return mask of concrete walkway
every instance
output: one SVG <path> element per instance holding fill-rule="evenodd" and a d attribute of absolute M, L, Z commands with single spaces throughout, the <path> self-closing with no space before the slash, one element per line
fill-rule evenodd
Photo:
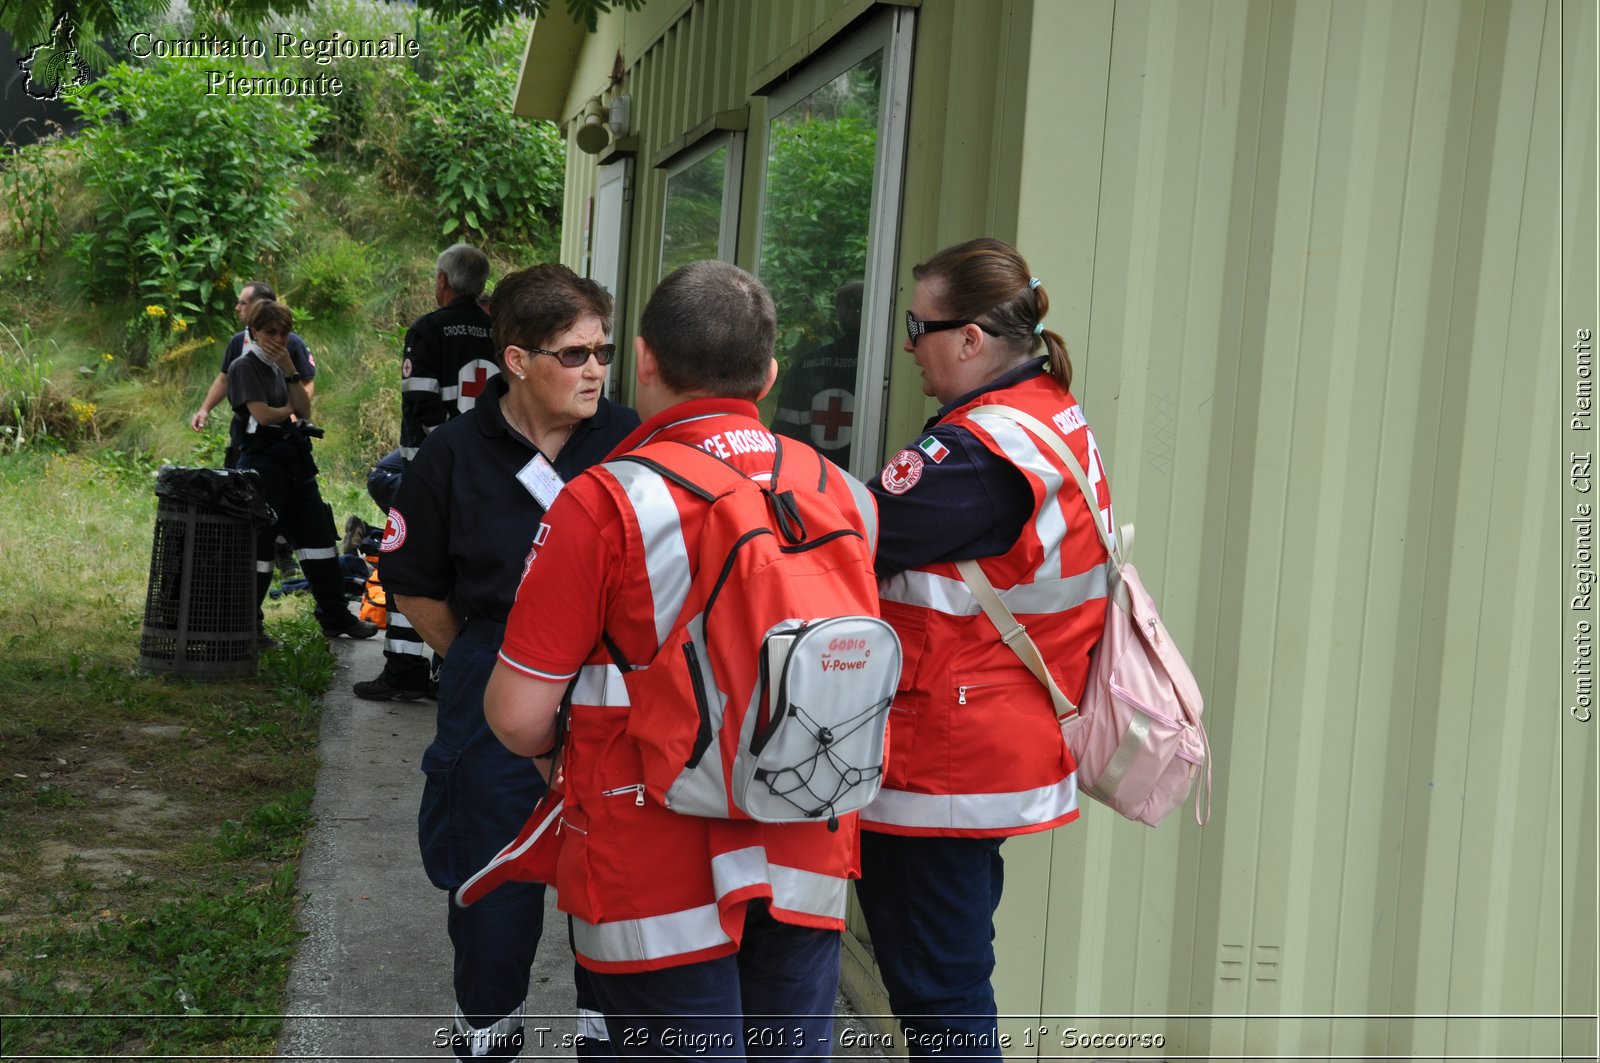
<path fill-rule="evenodd" d="M 434 702 L 382 703 L 359 700 L 350 693 L 352 683 L 375 676 L 382 667 L 381 638 L 365 642 L 335 641 L 337 673 L 325 700 L 321 730 L 321 757 L 311 830 L 301 864 L 301 928 L 306 932 L 291 970 L 279 1059 L 445 1060 L 454 1058 L 444 1040 L 452 1021 L 451 953 L 445 929 L 446 895 L 427 882 L 416 848 L 416 812 L 422 784 L 419 761 L 433 734 Z M 566 1048 L 574 1031 L 571 956 L 565 935 L 565 918 L 555 911 L 551 889 L 544 936 L 534 968 L 526 1010 L 528 1038 L 524 1059 L 574 1059 Z M 864 1030 L 841 997 L 838 1026 Z"/>

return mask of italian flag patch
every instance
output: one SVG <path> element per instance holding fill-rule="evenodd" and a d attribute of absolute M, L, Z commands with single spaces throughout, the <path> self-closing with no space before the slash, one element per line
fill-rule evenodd
<path fill-rule="evenodd" d="M 919 449 L 935 464 L 940 463 L 950 450 L 934 437 L 930 436 L 918 443 Z"/>

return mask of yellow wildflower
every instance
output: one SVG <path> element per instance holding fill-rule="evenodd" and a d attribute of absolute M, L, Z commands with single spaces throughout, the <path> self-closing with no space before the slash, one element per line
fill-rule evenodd
<path fill-rule="evenodd" d="M 176 332 L 181 332 L 185 331 L 189 328 L 189 324 L 185 319 L 180 316 L 174 316 L 172 328 Z"/>
<path fill-rule="evenodd" d="M 109 352 L 103 352 L 102 357 L 103 361 L 108 363 L 116 361 L 113 353 Z"/>
<path fill-rule="evenodd" d="M 146 305 L 145 312 L 147 316 L 158 317 L 164 317 L 166 313 L 165 309 L 158 305 Z"/>
<path fill-rule="evenodd" d="M 97 404 L 90 402 L 82 402 L 76 399 L 71 399 L 68 404 L 76 417 L 79 425 L 87 425 L 92 421 L 97 409 Z"/>

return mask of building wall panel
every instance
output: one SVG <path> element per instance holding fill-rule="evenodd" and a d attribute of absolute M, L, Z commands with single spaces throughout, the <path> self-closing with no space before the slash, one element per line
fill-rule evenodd
<path fill-rule="evenodd" d="M 1557 680 L 1569 663 L 1562 625 L 1565 348 L 1577 327 L 1595 325 L 1595 7 L 1580 0 L 925 0 L 918 8 L 899 252 L 899 313 L 911 299 L 910 266 L 946 244 L 986 232 L 1016 241 L 1046 285 L 1054 327 L 1072 348 L 1077 390 L 1109 462 L 1118 517 L 1139 525 L 1135 559 L 1207 691 L 1214 763 L 1214 821 L 1201 832 L 1184 812 L 1150 832 L 1089 803 L 1078 826 L 1007 843 L 1007 898 L 997 919 L 1002 1013 L 1167 1015 L 1174 1019 L 1077 1021 L 1082 1029 L 1164 1032 L 1172 1055 L 1556 1054 L 1550 1020 L 1467 1018 L 1594 1011 L 1595 845 L 1595 732 L 1565 718 Z M 601 92 L 630 92 L 639 131 L 628 305 L 618 311 L 624 343 L 655 280 L 664 185 L 653 155 L 720 111 L 748 107 L 750 130 L 738 257 L 752 263 L 766 106 L 749 93 L 801 64 L 870 7 L 864 0 L 666 0 L 611 17 L 582 60 L 568 109 Z M 887 432 L 890 449 L 914 435 L 932 409 L 907 358 L 893 359 Z M 571 152 L 563 256 L 576 264 L 595 160 Z M 1593 1022 L 1567 1024 L 1567 1052 L 1594 1052 Z M 605 84 L 619 49 L 628 68 L 621 86 Z M 897 350 L 897 319 L 875 325 Z"/>
<path fill-rule="evenodd" d="M 1053 326 L 1069 337 L 1089 418 L 1109 459 L 1119 519 L 1139 523 L 1136 558 L 1210 694 L 1218 818 L 1203 832 L 1177 825 L 1146 833 L 1090 805 L 1083 826 L 1053 834 L 1044 1002 L 1050 1014 L 1213 1012 L 1256 1017 L 1169 1024 L 1189 1053 L 1553 1052 L 1551 1022 L 1275 1020 L 1276 1014 L 1547 1014 L 1560 1010 L 1562 894 L 1581 885 L 1549 827 L 1560 815 L 1561 721 L 1549 647 L 1558 642 L 1559 395 L 1560 166 L 1568 159 L 1567 188 L 1593 188 L 1592 134 L 1579 122 L 1562 153 L 1559 101 L 1583 68 L 1562 64 L 1561 5 L 1542 3 L 1118 3 L 1036 7 L 1017 242 L 1050 285 Z M 1109 55 L 1103 115 L 1059 100 L 1095 100 L 1045 41 Z M 1595 778 L 1592 747 L 1566 755 L 1567 799 Z M 1031 233 L 1073 232 L 1034 251 Z"/>

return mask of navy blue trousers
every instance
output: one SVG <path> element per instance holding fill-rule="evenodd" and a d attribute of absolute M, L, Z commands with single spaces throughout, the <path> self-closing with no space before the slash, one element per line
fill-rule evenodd
<path fill-rule="evenodd" d="M 749 903 L 740 952 L 725 957 L 638 974 L 589 974 L 589 980 L 605 1017 L 613 1052 L 620 1058 L 652 1056 L 777 1061 L 830 1058 L 833 1051 L 833 1021 L 840 969 L 840 933 L 777 922 L 770 916 L 765 900 Z"/>
<path fill-rule="evenodd" d="M 421 759 L 426 781 L 418 818 L 419 840 L 424 866 L 434 886 L 453 891 L 517 835 L 546 786 L 528 758 L 516 756 L 499 743 L 484 719 L 482 696 L 496 660 L 499 630 L 494 627 L 495 643 L 475 638 L 470 627 L 452 643 L 441 672 L 436 737 Z M 494 1027 L 490 1060 L 515 1058 L 522 1039 L 520 1011 L 526 999 L 532 963 L 543 927 L 544 885 L 533 883 L 509 883 L 467 909 L 447 901 L 449 934 L 454 950 L 454 985 L 458 1012 L 468 1026 L 478 1030 Z M 470 1047 L 459 1036 L 452 1041 L 458 1057 L 470 1056 Z"/>
<path fill-rule="evenodd" d="M 901 1021 L 911 1058 L 964 1059 L 1000 1057 L 992 977 L 995 964 L 993 916 L 1001 899 L 1003 884 L 1002 838 L 905 837 L 862 830 L 862 875 L 856 887 L 876 958 L 895 1015 Z"/>

